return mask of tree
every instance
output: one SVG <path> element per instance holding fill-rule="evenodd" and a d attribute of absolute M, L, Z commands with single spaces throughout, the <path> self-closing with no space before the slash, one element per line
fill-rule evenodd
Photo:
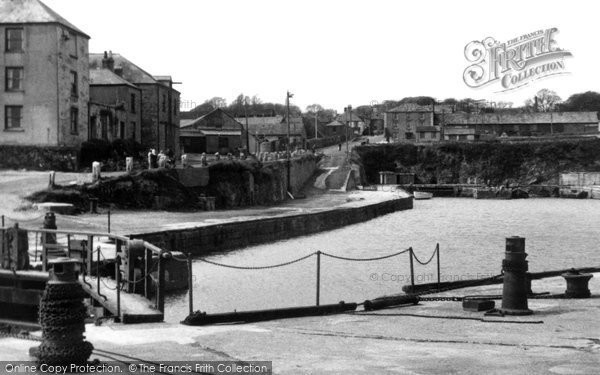
<path fill-rule="evenodd" d="M 221 97 L 213 97 L 205 102 L 205 103 L 209 103 L 212 107 L 214 109 L 227 107 L 227 103 L 225 99 Z"/>
<path fill-rule="evenodd" d="M 587 92 L 575 94 L 571 95 L 560 107 L 561 110 L 566 111 L 593 111 L 597 112 L 600 111 L 600 93 L 592 91 L 587 91 Z"/>
<path fill-rule="evenodd" d="M 553 111 L 556 107 L 556 106 L 562 102 L 562 99 L 554 91 L 547 89 L 542 89 L 535 95 L 533 104 L 535 110 L 539 112 L 546 112 Z M 531 105 L 531 102 L 526 101 L 526 107 Z M 537 98 L 537 107 L 535 104 L 535 98 Z"/>
<path fill-rule="evenodd" d="M 314 116 L 315 113 L 318 113 L 324 110 L 324 108 L 319 104 L 313 104 L 306 107 L 306 113 L 310 115 Z"/>

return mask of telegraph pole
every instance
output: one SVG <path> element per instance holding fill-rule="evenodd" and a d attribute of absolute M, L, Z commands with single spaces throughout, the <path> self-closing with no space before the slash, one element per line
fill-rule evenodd
<path fill-rule="evenodd" d="M 352 107 L 350 104 L 347 108 L 347 117 L 346 136 L 346 151 L 347 161 L 349 157 L 349 130 L 351 119 L 352 111 Z"/>
<path fill-rule="evenodd" d="M 318 137 L 318 110 L 316 110 L 315 113 L 315 141 Z"/>
<path fill-rule="evenodd" d="M 247 104 L 247 100 L 245 97 L 244 102 L 245 121 L 246 125 L 246 151 L 248 155 L 250 155 L 249 142 L 249 127 L 248 123 Z M 255 152 L 257 151 L 256 149 Z"/>
<path fill-rule="evenodd" d="M 287 162 L 287 189 L 290 194 L 291 168 L 291 161 L 290 163 L 291 155 L 290 148 L 291 144 L 290 123 L 290 113 L 289 106 L 290 108 L 289 100 L 294 96 L 287 90 L 286 99 L 286 112 L 287 134 L 287 142 L 286 146 Z"/>

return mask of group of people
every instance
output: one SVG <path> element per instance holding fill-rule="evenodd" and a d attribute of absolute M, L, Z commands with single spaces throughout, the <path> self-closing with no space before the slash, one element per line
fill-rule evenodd
<path fill-rule="evenodd" d="M 148 153 L 148 163 L 149 169 L 160 168 L 170 168 L 174 167 L 174 158 L 173 152 L 169 149 L 164 153 L 162 149 L 157 155 L 156 149 L 150 149 Z"/>

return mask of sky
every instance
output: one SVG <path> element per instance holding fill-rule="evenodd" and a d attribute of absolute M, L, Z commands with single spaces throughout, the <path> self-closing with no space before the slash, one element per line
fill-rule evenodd
<path fill-rule="evenodd" d="M 215 96 L 224 97 L 229 104 L 239 94 L 258 97 L 265 102 L 285 102 L 286 90 L 294 94 L 291 103 L 303 108 L 314 103 L 342 112 L 346 105 L 358 106 L 411 96 L 429 95 L 441 100 L 445 98 L 470 98 L 509 102 L 520 105 L 542 88 L 553 90 L 564 99 L 575 93 L 591 90 L 600 92 L 600 76 L 597 72 L 600 52 L 595 43 L 597 15 L 592 2 L 574 0 L 569 2 L 549 0 L 539 1 L 455 1 L 319 0 L 288 1 L 282 0 L 164 0 L 43 0 L 46 4 L 90 36 L 90 52 L 112 51 L 121 54 L 154 75 L 169 75 L 182 84 L 175 86 L 182 94 L 182 110 L 188 110 Z M 490 37 L 503 42 L 537 30 L 555 27 L 560 31 L 554 36 L 558 47 L 571 52 L 573 56 L 564 60 L 566 74 L 549 77 L 505 93 L 498 93 L 500 85 L 477 88 L 468 87 L 463 80 L 463 73 L 470 64 L 465 57 L 465 47 L 469 42 Z"/>

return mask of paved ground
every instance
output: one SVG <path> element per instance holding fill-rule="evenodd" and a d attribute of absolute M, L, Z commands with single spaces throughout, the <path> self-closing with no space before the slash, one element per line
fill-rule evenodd
<path fill-rule="evenodd" d="M 190 327 L 174 324 L 162 324 L 130 326 L 107 324 L 99 327 L 91 325 L 86 326 L 88 339 L 96 348 L 133 356 L 147 361 L 182 360 L 192 361 L 215 360 L 273 361 L 274 374 L 559 374 L 597 374 L 600 367 L 600 322 L 597 317 L 600 309 L 600 273 L 589 284 L 595 298 L 583 300 L 529 300 L 529 306 L 536 314 L 523 317 L 483 317 L 482 313 L 464 312 L 458 302 L 424 302 L 420 305 L 383 310 L 373 313 L 362 313 L 302 318 L 247 324 Z M 29 341 L 0 338 L 0 360 L 28 360 L 27 349 L 34 344 Z M 564 279 L 552 278 L 533 282 L 533 291 L 559 293 L 564 292 Z M 501 285 L 454 291 L 445 295 L 492 294 L 501 293 Z"/>

